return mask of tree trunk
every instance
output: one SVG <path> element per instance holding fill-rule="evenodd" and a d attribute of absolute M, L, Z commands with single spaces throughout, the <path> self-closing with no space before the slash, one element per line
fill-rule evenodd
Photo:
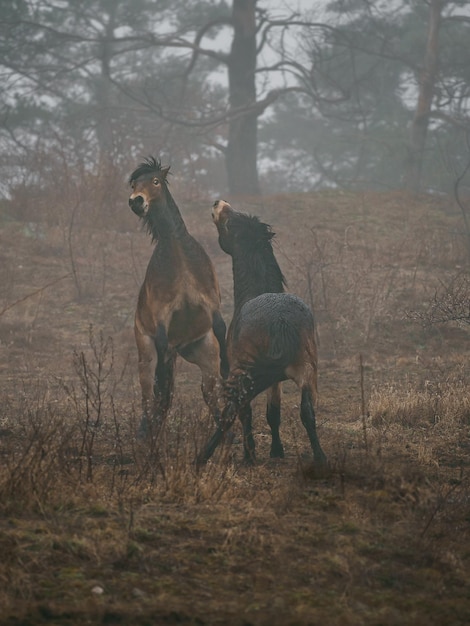
<path fill-rule="evenodd" d="M 234 33 L 228 64 L 230 114 L 228 142 L 226 156 L 226 164 L 228 179 L 229 194 L 260 194 L 257 167 L 257 119 L 260 112 L 255 109 L 256 99 L 255 74 L 256 66 L 256 23 L 255 10 L 256 0 L 233 0 L 232 16 Z"/>
<path fill-rule="evenodd" d="M 99 62 L 101 71 L 96 84 L 97 121 L 96 132 L 99 151 L 99 169 L 106 176 L 113 161 L 113 135 L 111 119 L 112 115 L 113 99 L 113 87 L 111 81 L 111 62 L 113 46 L 112 41 L 114 35 L 116 16 L 116 6 L 112 4 L 109 14 L 105 29 L 104 35 L 100 44 Z"/>
<path fill-rule="evenodd" d="M 446 0 L 431 0 L 429 12 L 429 19 L 427 41 L 422 72 L 419 78 L 418 100 L 414 116 L 411 124 L 405 176 L 405 186 L 408 190 L 416 192 L 420 190 L 426 138 L 434 92 L 435 82 L 437 77 L 439 52 L 438 41 L 442 10 Z"/>

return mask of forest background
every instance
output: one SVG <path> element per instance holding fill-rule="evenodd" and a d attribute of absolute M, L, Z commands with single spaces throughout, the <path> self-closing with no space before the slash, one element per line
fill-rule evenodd
<path fill-rule="evenodd" d="M 34 194 L 35 205 L 60 178 L 65 212 L 84 202 L 77 190 L 104 175 L 114 190 L 141 157 L 153 153 L 171 163 L 192 193 L 212 191 L 229 195 L 307 191 L 324 188 L 392 190 L 399 188 L 448 193 L 465 187 L 469 167 L 470 3 L 465 0 L 402 0 L 391 2 L 360 0 L 293 2 L 191 0 L 97 0 L 2 0 L 0 4 L 0 69 L 3 87 L 0 93 L 0 125 L 2 188 L 4 198 L 13 199 L 17 211 L 29 212 L 28 197 Z M 113 197 L 104 192 L 100 207 L 105 213 L 122 192 Z"/>

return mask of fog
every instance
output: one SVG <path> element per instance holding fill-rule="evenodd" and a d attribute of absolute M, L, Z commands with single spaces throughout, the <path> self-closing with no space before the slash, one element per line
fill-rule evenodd
<path fill-rule="evenodd" d="M 466 56 L 469 25 L 469 2 L 399 2 L 390 3 L 274 2 L 243 3 L 140 1 L 137 5 L 122 0 L 111 4 L 104 2 L 1 3 L 2 78 L 4 86 L 1 96 L 2 194 L 7 200 L 27 179 L 42 189 L 59 163 L 71 166 L 75 177 L 109 168 L 124 173 L 140 156 L 157 153 L 196 185 L 221 193 L 242 194 L 333 188 L 409 189 L 451 193 L 457 181 L 463 190 L 468 183 L 465 169 L 470 158 L 466 138 L 469 126 L 469 60 Z"/>

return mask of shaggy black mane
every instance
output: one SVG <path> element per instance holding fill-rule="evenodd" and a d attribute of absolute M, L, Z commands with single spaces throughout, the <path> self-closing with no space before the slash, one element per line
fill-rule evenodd
<path fill-rule="evenodd" d="M 234 236 L 244 241 L 246 245 L 256 248 L 261 247 L 267 247 L 272 250 L 272 245 L 271 240 L 276 236 L 270 225 L 260 221 L 259 217 L 237 212 L 234 212 L 229 219 L 229 228 Z"/>
<path fill-rule="evenodd" d="M 235 299 L 241 302 L 265 292 L 283 292 L 286 285 L 286 280 L 281 270 L 273 251 L 272 241 L 275 235 L 270 225 L 260 221 L 259 217 L 237 212 L 233 212 L 228 221 L 227 227 L 236 242 L 237 250 L 233 255 L 236 265 L 233 270 L 238 279 Z"/>
<path fill-rule="evenodd" d="M 161 161 L 160 159 L 156 160 L 154 156 L 150 156 L 144 159 L 132 173 L 129 178 L 129 184 L 135 181 L 141 176 L 146 174 L 157 173 L 162 171 L 167 168 L 162 168 Z M 165 183 L 169 183 L 168 182 L 165 175 Z"/>

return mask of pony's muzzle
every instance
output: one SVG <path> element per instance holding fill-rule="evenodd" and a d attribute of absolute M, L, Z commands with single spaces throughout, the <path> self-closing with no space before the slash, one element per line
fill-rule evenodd
<path fill-rule="evenodd" d="M 212 207 L 212 211 L 211 212 L 213 221 L 217 224 L 217 223 L 221 217 L 221 215 L 224 209 L 231 210 L 231 207 L 229 203 L 228 203 L 224 200 L 217 200 L 213 203 Z"/>
<path fill-rule="evenodd" d="M 144 216 L 146 212 L 146 205 L 142 196 L 138 195 L 139 196 L 129 198 L 129 205 L 133 212 L 140 217 Z"/>
<path fill-rule="evenodd" d="M 211 208 L 211 215 L 213 220 L 215 219 L 215 215 L 216 211 L 215 211 L 218 205 L 219 201 L 220 200 L 216 200 L 213 204 Z"/>

